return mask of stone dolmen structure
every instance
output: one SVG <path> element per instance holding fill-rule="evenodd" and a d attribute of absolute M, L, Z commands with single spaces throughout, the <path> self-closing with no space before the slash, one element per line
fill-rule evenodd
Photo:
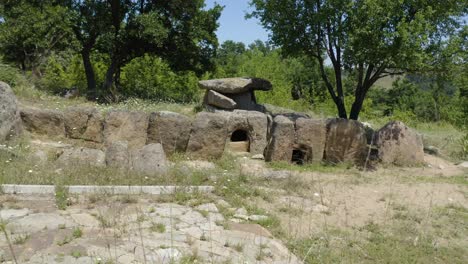
<path fill-rule="evenodd" d="M 71 107 L 63 111 L 25 107 L 19 108 L 8 84 L 0 83 L 0 100 L 5 107 L 0 109 L 0 141 L 4 141 L 10 133 L 18 134 L 21 127 L 32 133 L 46 135 L 50 137 L 66 137 L 87 142 L 91 149 L 72 147 L 62 153 L 56 162 L 69 163 L 94 163 L 98 166 L 109 166 L 135 169 L 146 173 L 166 171 L 166 156 L 178 152 L 184 152 L 196 159 L 219 159 L 226 151 L 240 153 L 268 161 L 283 161 L 300 164 L 326 161 L 332 163 L 347 162 L 362 166 L 369 157 L 370 149 L 377 149 L 376 160 L 388 164 L 415 166 L 424 163 L 423 143 L 420 136 L 400 122 L 393 122 L 372 133 L 373 139 L 369 141 L 368 132 L 362 123 L 352 120 L 334 118 L 330 119 L 314 119 L 298 113 L 273 115 L 265 112 L 263 107 L 256 102 L 254 91 L 267 91 L 272 89 L 272 85 L 266 80 L 253 78 L 229 78 L 216 80 L 201 81 L 200 86 L 207 90 L 204 102 L 209 111 L 197 113 L 194 118 L 175 113 L 165 111 L 150 113 L 119 110 L 112 110 L 106 113 L 95 108 Z"/>

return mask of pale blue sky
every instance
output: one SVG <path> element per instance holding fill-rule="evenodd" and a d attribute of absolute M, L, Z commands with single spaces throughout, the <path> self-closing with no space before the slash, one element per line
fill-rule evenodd
<path fill-rule="evenodd" d="M 225 7 L 219 20 L 220 25 L 217 32 L 219 42 L 221 43 L 227 40 L 232 40 L 249 44 L 258 39 L 264 41 L 268 40 L 268 34 L 262 27 L 256 19 L 245 19 L 245 14 L 252 10 L 249 6 L 249 0 L 206 0 L 207 7 L 211 9 L 215 2 Z"/>

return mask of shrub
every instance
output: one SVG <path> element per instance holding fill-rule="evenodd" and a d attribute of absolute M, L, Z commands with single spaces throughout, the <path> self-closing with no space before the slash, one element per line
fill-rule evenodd
<path fill-rule="evenodd" d="M 199 92 L 197 81 L 199 81 L 194 72 L 180 72 L 176 73 L 172 71 L 167 63 L 160 58 L 148 55 L 134 59 L 123 68 L 121 76 L 122 94 L 127 97 L 133 97 L 144 98 L 159 101 L 169 101 L 185 103 L 195 101 Z"/>
<path fill-rule="evenodd" d="M 8 65 L 1 64 L 1 61 L 0 64 L 0 81 L 2 81 L 8 84 L 13 87 L 25 81 L 25 78 L 20 72 L 17 68 L 12 67 Z"/>

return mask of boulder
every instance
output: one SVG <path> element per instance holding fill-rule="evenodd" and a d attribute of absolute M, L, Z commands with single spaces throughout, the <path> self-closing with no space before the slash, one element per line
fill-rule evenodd
<path fill-rule="evenodd" d="M 131 159 L 132 169 L 137 172 L 149 175 L 159 175 L 167 173 L 168 169 L 168 162 L 165 155 L 162 145 L 158 143 L 147 145 L 140 149 L 135 151 L 131 154 Z"/>
<path fill-rule="evenodd" d="M 295 123 L 296 133 L 296 144 L 299 146 L 305 146 L 306 149 L 310 149 L 310 153 L 307 153 L 307 161 L 312 162 L 320 162 L 322 161 L 325 148 L 326 138 L 326 124 L 324 120 L 304 118 L 298 118 Z"/>
<path fill-rule="evenodd" d="M 0 82 L 0 143 L 1 143 L 13 136 L 20 134 L 22 126 L 21 121 L 20 114 L 17 103 L 17 100 L 13 92 L 8 84 Z"/>
<path fill-rule="evenodd" d="M 217 107 L 224 109 L 232 109 L 236 108 L 237 104 L 235 101 L 228 97 L 222 94 L 212 90 L 208 90 L 206 94 L 204 100 L 205 100 L 205 104 Z"/>
<path fill-rule="evenodd" d="M 24 125 L 27 130 L 34 133 L 41 134 L 49 136 L 65 136 L 65 130 L 64 117 L 62 113 L 58 111 L 45 109 L 31 108 L 30 107 L 21 109 L 21 117 Z"/>
<path fill-rule="evenodd" d="M 125 169 L 129 168 L 129 157 L 128 142 L 124 141 L 114 141 L 116 142 L 111 142 L 107 148 L 106 149 L 106 165 L 109 167 Z"/>
<path fill-rule="evenodd" d="M 284 161 L 291 162 L 293 151 L 295 130 L 294 128 L 294 124 L 291 120 L 284 116 L 278 115 L 273 119 L 272 136 L 266 154 L 266 161 Z"/>
<path fill-rule="evenodd" d="M 266 147 L 268 143 L 267 138 L 269 130 L 269 124 L 267 115 L 260 112 L 239 110 L 235 110 L 234 112 L 228 114 L 228 131 L 227 144 L 231 140 L 231 136 L 234 132 L 239 130 L 247 132 L 248 137 L 250 153 L 253 155 L 261 154 L 262 155 L 264 154 Z"/>
<path fill-rule="evenodd" d="M 153 113 L 149 115 L 149 123 L 147 135 L 147 144 L 154 143 L 162 143 L 164 150 L 167 155 L 171 155 L 175 152 L 185 152 L 186 150 L 190 135 L 191 125 L 191 120 L 186 116 L 176 113 L 164 111 Z"/>
<path fill-rule="evenodd" d="M 382 163 L 387 164 L 392 164 L 400 166 L 412 166 L 424 164 L 424 149 L 421 136 L 401 122 L 399 121 L 394 121 L 387 124 L 378 131 L 376 137 L 376 144 L 378 148 L 378 155 Z"/>
<path fill-rule="evenodd" d="M 116 110 L 108 113 L 105 118 L 104 125 L 104 141 L 107 146 L 112 142 L 117 141 L 127 141 L 130 149 L 136 149 L 140 148 L 146 144 L 147 138 L 148 122 L 149 119 L 148 114 L 141 112 L 136 112 L 122 111 Z"/>
<path fill-rule="evenodd" d="M 106 158 L 104 152 L 100 150 L 80 147 L 82 148 L 75 148 L 65 149 L 58 159 L 57 163 L 63 166 L 82 166 L 82 165 L 86 166 L 105 167 L 105 162 Z"/>
<path fill-rule="evenodd" d="M 76 139 L 81 139 L 98 143 L 102 143 L 103 139 L 103 123 L 104 119 L 101 112 L 94 108 L 74 107 L 66 110 L 64 114 L 65 126 L 66 133 L 68 137 Z"/>
<path fill-rule="evenodd" d="M 367 141 L 365 127 L 358 121 L 337 118 L 335 119 L 328 120 L 327 129 L 327 137 L 325 149 L 325 161 L 332 163 L 337 163 L 346 162 L 353 163 L 357 165 L 364 165 L 367 153 Z"/>
<path fill-rule="evenodd" d="M 229 115 L 228 113 L 212 113 L 202 112 L 196 115 L 195 122 L 193 122 L 189 141 L 187 149 L 187 153 L 197 158 L 205 159 L 212 158 L 220 158 L 223 154 L 228 131 L 227 130 L 227 123 Z"/>
<path fill-rule="evenodd" d="M 223 79 L 217 79 L 200 81 L 199 83 L 200 87 L 209 90 L 213 90 L 220 93 L 227 94 L 234 94 L 241 93 L 254 90 L 259 90 L 268 91 L 272 89 L 272 86 L 270 82 L 264 79 L 258 78 L 225 78 Z"/>

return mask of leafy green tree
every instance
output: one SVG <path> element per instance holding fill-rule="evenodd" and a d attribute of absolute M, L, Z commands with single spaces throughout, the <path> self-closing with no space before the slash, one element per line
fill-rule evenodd
<path fill-rule="evenodd" d="M 56 6 L 50 5 L 51 1 L 4 0 L 0 2 L 0 52 L 3 56 L 4 61 L 19 66 L 23 71 L 32 70 L 35 75 L 40 76 L 39 66 L 43 63 L 47 61 L 47 57 L 54 51 L 59 51 L 68 48 L 72 42 L 72 33 L 70 29 L 70 20 L 67 14 L 67 9 L 62 6 Z"/>
<path fill-rule="evenodd" d="M 305 56 L 318 61 L 322 78 L 337 108 L 339 117 L 343 118 L 358 119 L 365 98 L 369 90 L 377 80 L 386 76 L 422 70 L 428 67 L 433 55 L 432 51 L 437 50 L 441 41 L 453 35 L 460 26 L 460 18 L 467 13 L 467 2 L 460 0 L 407 0 L 391 1 L 369 0 L 252 0 L 250 4 L 256 8 L 249 16 L 259 18 L 264 27 L 272 32 L 272 42 L 282 47 L 282 51 L 287 54 Z M 354 78 L 355 86 L 353 90 L 354 98 L 349 117 L 345 105 L 345 91 L 343 81 L 345 75 L 349 78 Z M 331 75 L 326 72 L 326 61 L 328 57 L 334 70 Z"/>

